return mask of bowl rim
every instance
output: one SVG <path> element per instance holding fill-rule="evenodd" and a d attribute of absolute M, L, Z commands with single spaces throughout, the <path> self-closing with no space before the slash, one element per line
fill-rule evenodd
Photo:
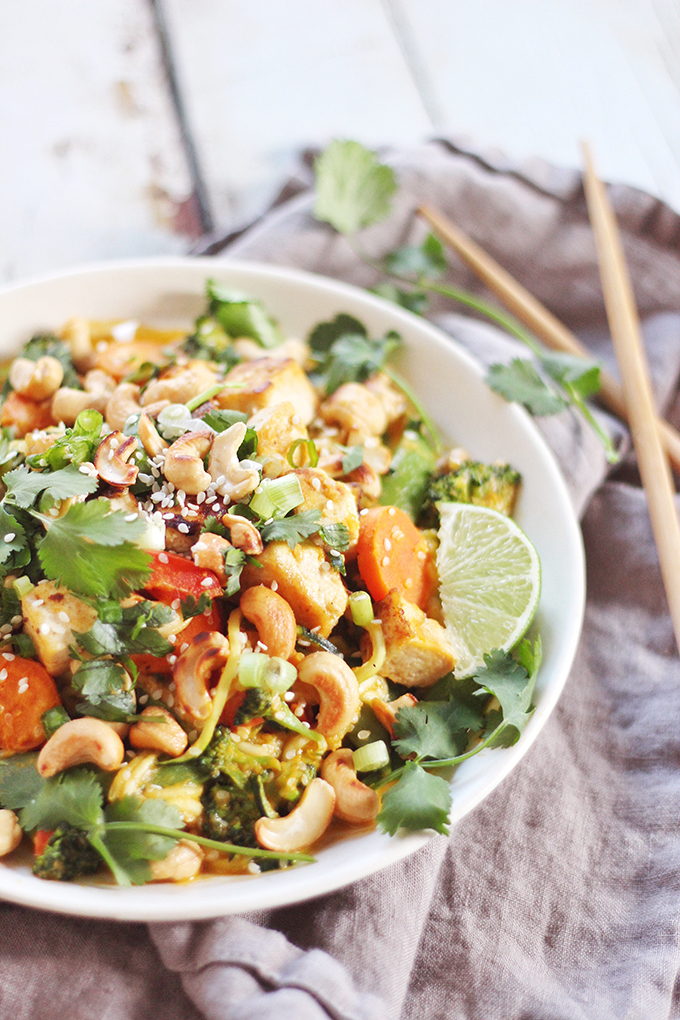
<path fill-rule="evenodd" d="M 183 886 L 152 885 L 124 889 L 114 886 L 46 882 L 19 870 L 0 865 L 0 897 L 26 906 L 99 919 L 138 921 L 172 921 L 200 919 L 278 907 L 308 900 L 337 890 L 397 862 L 427 844 L 436 834 L 427 832 L 384 837 L 384 845 L 367 856 L 355 855 L 332 873 L 306 865 L 304 889 L 292 882 L 293 890 L 277 879 L 303 874 L 303 868 L 268 874 L 265 881 L 244 877 L 204 877 L 198 882 Z M 432 323 L 354 285 L 305 270 L 222 256 L 154 256 L 93 262 L 38 274 L 0 286 L 0 297 L 70 278 L 121 271 L 187 269 L 207 276 L 232 271 L 257 279 L 273 279 L 305 286 L 362 304 L 389 317 L 406 328 L 447 349 L 479 379 L 483 381 L 483 367 L 452 337 Z M 575 657 L 585 612 L 585 554 L 581 532 L 565 482 L 552 451 L 527 412 L 516 404 L 507 404 L 507 411 L 529 434 L 566 515 L 566 538 L 572 554 L 573 607 L 566 621 L 553 671 L 560 679 L 544 692 L 519 741 L 513 747 L 491 752 L 496 756 L 488 780 L 467 800 L 463 811 L 451 810 L 452 826 L 484 800 L 506 777 L 534 743 L 561 694 Z M 237 903 L 222 902 L 217 889 L 233 890 L 248 889 L 247 895 L 236 894 Z M 362 839 L 361 832 L 348 840 Z"/>

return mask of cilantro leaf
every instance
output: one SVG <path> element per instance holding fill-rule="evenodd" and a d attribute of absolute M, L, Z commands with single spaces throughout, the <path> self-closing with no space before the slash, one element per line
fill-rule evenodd
<path fill-rule="evenodd" d="M 178 839 L 146 832 L 140 829 L 121 829 L 109 828 L 109 824 L 122 822 L 182 829 L 184 824 L 179 810 L 162 799 L 143 799 L 133 796 L 127 796 L 108 804 L 105 810 L 105 824 L 97 835 L 103 844 L 107 853 L 106 860 L 120 884 L 143 884 L 151 879 L 150 861 L 164 859 L 176 843 Z"/>
<path fill-rule="evenodd" d="M 228 580 L 225 590 L 226 595 L 229 597 L 235 594 L 240 589 L 240 579 L 243 568 L 248 560 L 248 556 L 241 550 L 231 547 L 226 549 L 224 557 L 224 567 Z"/>
<path fill-rule="evenodd" d="M 552 378 L 580 399 L 585 400 L 597 393 L 600 388 L 600 365 L 576 356 L 560 353 L 551 354 L 541 356 L 541 365 Z"/>
<path fill-rule="evenodd" d="M 245 413 L 229 409 L 213 409 L 204 415 L 203 419 L 215 432 L 220 433 L 226 430 L 237 422 L 247 422 L 248 417 Z"/>
<path fill-rule="evenodd" d="M 91 772 L 79 769 L 62 773 L 59 777 L 48 779 L 43 782 L 34 799 L 23 807 L 20 817 L 21 827 L 30 831 L 37 829 L 55 829 L 60 822 L 65 822 L 79 829 L 87 829 L 101 822 L 103 794 L 101 786 L 95 775 Z"/>
<path fill-rule="evenodd" d="M 401 708 L 397 714 L 394 729 L 396 737 L 392 744 L 403 758 L 413 754 L 419 759 L 446 759 L 455 757 L 465 750 L 467 744 L 469 731 L 476 731 L 482 728 L 483 722 L 480 712 L 467 706 L 450 702 L 425 702 L 409 708 Z"/>
<path fill-rule="evenodd" d="M 387 281 L 377 284 L 371 291 L 377 295 L 400 306 L 417 315 L 423 315 L 427 307 L 429 299 L 426 291 L 415 289 L 407 290 Z"/>
<path fill-rule="evenodd" d="M 209 279 L 207 286 L 207 294 L 210 301 L 209 310 L 211 315 L 215 317 L 229 338 L 249 337 L 257 341 L 262 347 L 271 348 L 283 342 L 283 336 L 278 326 L 267 312 L 261 302 L 247 297 Z"/>
<path fill-rule="evenodd" d="M 449 831 L 446 827 L 451 806 L 451 794 L 449 785 L 443 778 L 428 774 L 419 764 L 408 762 L 399 780 L 382 797 L 382 807 L 377 820 L 383 830 L 393 836 L 401 826 L 411 830 L 428 829 L 447 835 Z"/>
<path fill-rule="evenodd" d="M 388 255 L 385 260 L 385 266 L 387 271 L 398 276 L 428 276 L 432 278 L 436 278 L 442 275 L 448 267 L 448 263 L 444 253 L 443 244 L 430 232 L 420 246 L 409 245 L 396 250 Z"/>
<path fill-rule="evenodd" d="M 400 337 L 395 333 L 391 333 L 382 339 L 375 340 L 359 335 L 346 334 L 336 340 L 326 355 L 319 369 L 326 392 L 329 396 L 346 382 L 363 382 L 378 371 L 400 343 Z"/>
<path fill-rule="evenodd" d="M 51 523 L 39 549 L 39 558 L 47 577 L 81 595 L 121 598 L 127 597 L 130 590 L 142 587 L 151 574 L 149 555 L 133 543 L 141 534 L 144 525 L 139 519 L 128 521 L 123 511 L 110 512 L 110 501 L 101 499 L 93 502 L 72 505 L 64 516 Z"/>
<path fill-rule="evenodd" d="M 368 337 L 368 332 L 365 326 L 361 321 L 346 313 L 340 313 L 332 320 L 318 323 L 309 334 L 308 341 L 313 352 L 328 352 L 336 340 L 347 334 Z"/>
<path fill-rule="evenodd" d="M 57 471 L 41 473 L 22 466 L 6 473 L 3 478 L 10 501 L 23 508 L 29 508 L 40 493 L 44 492 L 55 501 L 59 501 L 81 495 L 88 495 L 96 491 L 99 483 L 97 478 L 80 472 L 77 466 L 71 464 Z"/>
<path fill-rule="evenodd" d="M 531 703 L 536 673 L 530 675 L 525 665 L 515 660 L 511 654 L 496 649 L 484 655 L 484 666 L 480 668 L 474 678 L 483 690 L 495 696 L 499 701 L 503 716 L 490 741 L 489 746 L 510 746 L 517 741 L 532 712 Z M 525 660 L 537 669 L 540 661 L 540 644 L 533 650 L 524 648 L 521 654 Z"/>
<path fill-rule="evenodd" d="M 343 523 L 339 522 L 326 525 L 319 528 L 319 534 L 323 542 L 332 550 L 343 551 L 347 550 L 349 546 L 349 532 L 347 526 Z"/>
<path fill-rule="evenodd" d="M 38 772 L 36 767 L 37 757 L 36 751 L 12 756 L 4 759 L 0 759 L 0 805 L 4 808 L 16 810 L 24 807 L 36 798 L 45 781 Z"/>
<path fill-rule="evenodd" d="M 118 690 L 109 694 L 105 694 L 96 700 L 85 700 L 76 705 L 76 710 L 79 715 L 97 718 L 105 721 L 130 724 L 140 721 L 141 716 L 136 713 L 136 698 L 133 690 Z"/>
<path fill-rule="evenodd" d="M 321 517 L 321 511 L 314 509 L 310 509 L 288 517 L 273 520 L 261 527 L 260 531 L 264 542 L 277 541 L 286 541 L 290 548 L 294 549 L 297 544 L 319 531 L 319 524 Z"/>
<path fill-rule="evenodd" d="M 532 414 L 538 416 L 556 414 L 568 405 L 561 397 L 551 391 L 539 375 L 531 361 L 515 358 L 509 365 L 499 364 L 491 365 L 486 376 L 486 381 L 490 388 L 509 401 L 520 403 Z"/>
<path fill-rule="evenodd" d="M 16 518 L 7 512 L 4 507 L 0 504 L 0 563 L 5 564 L 14 554 L 21 553 L 26 547 L 26 531 Z M 14 565 L 20 565 L 14 556 Z"/>
<path fill-rule="evenodd" d="M 198 601 L 194 596 L 190 594 L 185 598 L 181 600 L 180 608 L 183 619 L 186 620 L 210 611 L 212 604 L 212 598 L 205 592 L 199 596 Z"/>
<path fill-rule="evenodd" d="M 363 464 L 364 453 L 362 445 L 358 445 L 348 449 L 343 457 L 342 464 L 342 470 L 344 475 L 349 474 Z"/>
<path fill-rule="evenodd" d="M 334 140 L 316 160 L 315 167 L 317 195 L 314 211 L 316 218 L 329 223 L 341 233 L 351 234 L 362 228 L 378 222 L 385 218 L 390 212 L 390 198 L 397 188 L 396 178 L 392 169 L 378 161 L 374 153 L 366 149 L 359 142 Z"/>
<path fill-rule="evenodd" d="M 174 620 L 177 615 L 169 607 L 144 600 L 132 606 L 122 607 L 116 604 L 111 614 L 107 614 L 105 610 L 100 610 L 100 619 L 96 620 L 88 632 L 84 633 L 73 632 L 81 647 L 94 656 L 109 655 L 120 658 L 133 654 L 150 654 L 160 657 L 171 653 L 172 646 L 157 628 Z"/>

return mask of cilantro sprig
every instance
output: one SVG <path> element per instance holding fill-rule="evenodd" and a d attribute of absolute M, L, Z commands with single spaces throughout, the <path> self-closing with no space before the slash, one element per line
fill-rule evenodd
<path fill-rule="evenodd" d="M 484 664 L 471 681 L 452 681 L 448 689 L 441 681 L 437 688 L 450 695 L 446 700 L 422 701 L 418 705 L 400 710 L 395 720 L 393 747 L 407 763 L 379 779 L 375 785 L 379 787 L 394 783 L 383 797 L 378 824 L 391 835 L 401 827 L 412 829 L 431 828 L 445 835 L 451 804 L 450 786 L 441 776 L 431 775 L 429 771 L 455 766 L 487 748 L 512 746 L 517 741 L 532 712 L 531 700 L 541 657 L 541 643 L 538 637 L 533 645 L 524 638 L 513 655 L 496 649 L 484 656 Z M 489 695 L 496 698 L 500 707 L 484 713 L 484 701 Z M 471 734 L 481 734 L 481 739 L 470 749 L 466 750 Z"/>
<path fill-rule="evenodd" d="M 484 316 L 527 345 L 536 360 L 516 359 L 510 366 L 492 365 L 487 376 L 489 386 L 509 401 L 521 403 L 530 413 L 538 415 L 556 414 L 570 407 L 580 413 L 602 442 L 608 460 L 613 464 L 620 458 L 610 439 L 596 421 L 586 403 L 600 389 L 599 365 L 569 356 L 551 354 L 511 316 L 472 294 L 439 282 L 449 266 L 441 241 L 429 233 L 420 245 L 406 245 L 379 258 L 370 257 L 356 239 L 358 232 L 385 219 L 391 212 L 390 201 L 398 186 L 392 167 L 380 163 L 375 154 L 354 141 L 335 140 L 318 158 L 315 165 L 317 197 L 314 213 L 317 219 L 330 225 L 345 237 L 362 260 L 388 278 L 374 288 L 375 292 L 417 314 L 426 312 L 429 294 L 439 294 Z M 361 334 L 351 327 L 345 330 L 348 335 L 338 352 L 338 359 L 347 358 L 350 366 L 368 355 L 356 338 Z M 324 365 L 322 373 L 330 380 L 328 392 L 345 371 L 333 362 Z"/>

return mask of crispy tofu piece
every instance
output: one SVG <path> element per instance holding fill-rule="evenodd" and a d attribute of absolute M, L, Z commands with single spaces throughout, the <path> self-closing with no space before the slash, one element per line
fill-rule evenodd
<path fill-rule="evenodd" d="M 263 408 L 287 401 L 292 403 L 302 425 L 308 425 L 315 416 L 317 404 L 316 392 L 301 366 L 293 359 L 280 360 L 269 357 L 237 364 L 225 377 L 225 388 L 214 398 L 221 408 L 234 409 L 252 415 Z"/>
<path fill-rule="evenodd" d="M 73 631 L 84 632 L 89 630 L 97 618 L 96 611 L 64 589 L 58 587 L 51 581 L 41 581 L 21 601 L 25 632 L 31 637 L 39 657 L 45 668 L 52 676 L 59 676 L 66 672 L 70 660 L 69 646 L 74 644 Z"/>
<path fill-rule="evenodd" d="M 418 606 L 406 600 L 396 589 L 392 589 L 375 607 L 375 615 L 382 620 L 386 651 L 386 658 L 381 672 L 397 683 L 410 687 L 429 687 L 454 668 L 455 657 L 443 627 L 433 619 L 428 618 Z"/>
<path fill-rule="evenodd" d="M 308 438 L 307 429 L 302 423 L 294 405 L 287 400 L 280 403 L 266 406 L 257 411 L 248 421 L 248 426 L 256 431 L 258 439 L 257 455 L 260 459 L 272 457 L 277 459 L 286 457 L 291 444 L 300 439 L 304 440 Z"/>
<path fill-rule="evenodd" d="M 245 565 L 242 575 L 242 588 L 263 584 L 270 587 L 276 581 L 278 594 L 290 604 L 298 623 L 310 629 L 317 629 L 322 636 L 329 635 L 346 609 L 348 601 L 348 593 L 339 574 L 328 565 L 322 548 L 308 542 L 299 543 L 293 550 L 284 542 L 270 542 L 256 558 L 263 566 Z"/>
<path fill-rule="evenodd" d="M 298 478 L 305 502 L 294 509 L 295 514 L 310 509 L 319 509 L 322 513 L 322 521 L 324 525 L 339 523 L 345 524 L 349 534 L 349 553 L 354 550 L 359 534 L 359 519 L 356 496 L 350 486 L 341 481 L 333 479 L 323 470 L 311 468 L 300 468 L 294 472 Z"/>

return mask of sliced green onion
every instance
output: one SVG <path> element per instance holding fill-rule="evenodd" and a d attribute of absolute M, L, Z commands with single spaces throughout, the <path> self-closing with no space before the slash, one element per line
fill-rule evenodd
<path fill-rule="evenodd" d="M 243 652 L 240 657 L 239 663 L 238 676 L 239 681 L 242 686 L 248 688 L 253 688 L 262 687 L 269 662 L 269 657 L 261 652 Z"/>
<path fill-rule="evenodd" d="M 280 657 L 272 656 L 269 659 L 264 672 L 264 682 L 274 694 L 283 694 L 290 688 L 297 678 L 297 670 L 293 664 Z"/>
<path fill-rule="evenodd" d="M 263 520 L 285 516 L 288 512 L 304 502 L 300 483 L 296 475 L 291 473 L 274 479 L 264 479 L 255 490 L 249 505 L 251 510 Z"/>
<path fill-rule="evenodd" d="M 307 449 L 307 454 L 310 466 L 313 468 L 317 466 L 319 458 L 318 452 L 314 440 L 301 438 L 294 441 L 288 449 L 286 457 L 289 464 L 294 468 L 301 465 L 295 464 L 294 456 L 299 447 L 304 445 Z"/>
<path fill-rule="evenodd" d="M 353 765 L 356 772 L 370 772 L 384 767 L 390 763 L 390 757 L 385 741 L 379 740 L 363 746 L 353 752 Z"/>
<path fill-rule="evenodd" d="M 187 402 L 185 406 L 187 407 L 190 412 L 201 406 L 204 403 L 210 400 L 225 387 L 223 383 L 218 383 L 209 388 Z"/>
<path fill-rule="evenodd" d="M 17 578 L 13 583 L 13 587 L 16 594 L 19 599 L 25 598 L 32 590 L 35 587 L 28 577 L 23 576 Z"/>
<path fill-rule="evenodd" d="M 93 409 L 85 409 L 78 414 L 74 424 L 74 435 L 84 435 L 96 432 L 101 429 L 104 420 L 101 413 Z"/>
<path fill-rule="evenodd" d="M 373 605 L 370 595 L 364 591 L 355 591 L 349 597 L 349 604 L 353 622 L 359 627 L 366 628 L 374 617 Z"/>

